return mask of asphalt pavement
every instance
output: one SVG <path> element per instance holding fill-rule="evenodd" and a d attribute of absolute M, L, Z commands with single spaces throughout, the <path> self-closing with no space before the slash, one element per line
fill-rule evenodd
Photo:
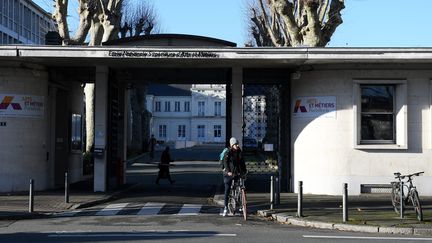
<path fill-rule="evenodd" d="M 249 213 L 272 221 L 299 226 L 345 231 L 353 231 L 371 233 L 377 233 L 432 236 L 432 197 L 421 197 L 424 221 L 420 222 L 416 219 L 413 209 L 408 207 L 404 218 L 402 220 L 393 210 L 389 194 L 363 194 L 359 196 L 349 196 L 348 222 L 342 222 L 342 196 L 314 195 L 305 194 L 303 198 L 303 217 L 297 217 L 297 194 L 291 193 L 280 193 L 280 204 L 275 204 L 271 210 L 269 190 L 270 176 L 265 174 L 257 175 L 250 174 L 246 182 Z M 179 162 L 174 162 L 176 170 L 175 169 L 172 176 L 178 180 L 180 190 L 171 190 L 168 184 L 164 183 L 158 188 L 154 183 L 155 176 L 157 171 L 157 160 L 149 158 L 148 153 L 136 157 L 128 163 L 128 184 L 118 190 L 104 193 L 94 193 L 81 183 L 71 187 L 70 202 L 64 203 L 64 190 L 52 190 L 35 193 L 35 204 L 33 213 L 28 213 L 28 193 L 0 194 L 0 220 L 33 218 L 38 217 L 47 217 L 55 213 L 92 206 L 122 198 L 129 193 L 133 194 L 139 192 L 142 198 L 154 196 L 161 192 L 180 197 L 182 193 L 190 193 L 189 198 L 199 197 L 196 193 L 202 193 L 202 198 L 211 198 L 207 202 L 223 207 L 222 183 L 217 185 L 207 184 L 203 187 L 205 191 L 192 193 L 195 190 L 188 190 L 190 177 L 186 173 L 198 175 L 195 180 L 203 181 L 207 178 L 211 177 L 213 181 L 218 181 L 217 161 L 203 161 L 195 160 Z M 220 154 L 220 148 L 214 147 L 213 149 L 205 148 L 193 155 L 184 151 L 173 151 L 173 158 L 185 159 L 180 155 L 183 153 L 191 158 L 210 160 Z M 170 200 L 174 202 L 178 199 L 174 197 Z"/>

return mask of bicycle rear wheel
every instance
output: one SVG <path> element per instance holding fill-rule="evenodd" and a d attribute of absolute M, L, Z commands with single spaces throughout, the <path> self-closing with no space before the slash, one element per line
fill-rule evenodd
<path fill-rule="evenodd" d="M 247 202 L 245 189 L 241 189 L 242 204 L 242 208 L 244 220 L 247 220 Z"/>
<path fill-rule="evenodd" d="M 417 218 L 419 221 L 423 221 L 422 209 L 421 206 L 419 197 L 417 191 L 412 191 L 411 195 L 411 199 Z"/>

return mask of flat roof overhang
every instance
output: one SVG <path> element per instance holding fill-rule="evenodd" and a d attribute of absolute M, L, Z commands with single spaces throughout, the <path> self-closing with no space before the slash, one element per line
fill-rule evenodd
<path fill-rule="evenodd" d="M 130 47 L 112 46 L 108 47 L 66 46 L 0 46 L 0 60 L 29 62 L 51 67 L 105 66 L 112 68 L 134 68 L 145 67 L 206 68 L 213 68 L 238 66 L 248 68 L 293 68 L 306 65 L 361 63 L 366 64 L 388 64 L 399 63 L 404 64 L 415 63 L 432 64 L 432 48 L 223 48 L 163 47 Z"/>
<path fill-rule="evenodd" d="M 104 46 L 99 47 L 79 46 L 34 46 L 18 45 L 14 46 L 0 46 L 0 65 L 6 65 L 10 62 L 14 65 L 21 64 L 45 67 L 50 71 L 53 80 L 74 81 L 81 80 L 94 81 L 96 66 L 105 66 L 115 71 L 120 79 L 166 83 L 218 83 L 223 83 L 229 78 L 230 68 L 235 67 L 244 67 L 244 82 L 257 82 L 261 80 L 265 82 L 278 80 L 283 82 L 287 80 L 287 74 L 296 70 L 309 70 L 321 68 L 375 68 L 400 69 L 402 64 L 404 68 L 417 69 L 432 69 L 432 48 L 248 48 L 226 47 L 144 47 Z"/>

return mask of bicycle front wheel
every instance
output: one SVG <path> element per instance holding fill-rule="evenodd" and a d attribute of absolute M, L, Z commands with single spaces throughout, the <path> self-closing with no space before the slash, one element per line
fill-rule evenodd
<path fill-rule="evenodd" d="M 412 191 L 411 196 L 412 205 L 413 205 L 415 213 L 416 213 L 417 218 L 419 221 L 423 221 L 422 209 L 421 206 L 419 197 L 417 191 Z"/>
<path fill-rule="evenodd" d="M 242 208 L 244 220 L 247 220 L 247 202 L 245 189 L 241 189 L 242 204 Z"/>
<path fill-rule="evenodd" d="M 232 192 L 234 191 L 232 191 L 229 196 L 228 201 L 228 210 L 230 215 L 234 215 L 235 213 L 236 207 L 237 207 L 234 193 Z"/>
<path fill-rule="evenodd" d="M 400 191 L 399 187 L 397 183 L 392 183 L 392 188 L 391 195 L 392 205 L 395 212 L 399 215 L 400 213 Z"/>

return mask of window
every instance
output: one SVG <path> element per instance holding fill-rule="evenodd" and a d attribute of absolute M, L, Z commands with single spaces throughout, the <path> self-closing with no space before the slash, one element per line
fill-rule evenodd
<path fill-rule="evenodd" d="M 72 114 L 71 129 L 71 150 L 77 151 L 81 151 L 82 149 L 82 116 L 79 114 Z"/>
<path fill-rule="evenodd" d="M 205 125 L 198 125 L 197 129 L 198 131 L 198 138 L 204 138 L 205 136 Z"/>
<path fill-rule="evenodd" d="M 179 125 L 178 128 L 178 138 L 185 138 L 186 136 L 186 126 L 184 125 Z"/>
<path fill-rule="evenodd" d="M 155 110 L 156 112 L 160 112 L 161 110 L 161 103 L 162 102 L 159 101 L 155 102 Z"/>
<path fill-rule="evenodd" d="M 214 115 L 217 116 L 221 116 L 221 103 L 222 102 L 218 101 L 214 103 L 215 107 L 213 108 L 215 108 L 215 112 Z"/>
<path fill-rule="evenodd" d="M 170 112 L 170 103 L 171 102 L 167 101 L 165 103 L 165 110 L 163 111 L 167 112 Z"/>
<path fill-rule="evenodd" d="M 395 143 L 395 122 L 394 99 L 395 89 L 394 85 L 361 85 L 361 144 L 374 143 Z"/>
<path fill-rule="evenodd" d="M 354 118 L 354 148 L 361 149 L 408 149 L 408 139 L 407 101 L 407 80 L 354 80 L 353 90 L 354 108 L 353 106 Z"/>
<path fill-rule="evenodd" d="M 180 110 L 180 103 L 181 102 L 177 101 L 175 103 L 175 110 L 173 111 L 179 112 Z"/>
<path fill-rule="evenodd" d="M 167 130 L 167 126 L 165 125 L 159 125 L 159 138 L 166 138 L 167 136 L 167 132 L 166 134 Z"/>
<path fill-rule="evenodd" d="M 199 101 L 198 104 L 198 116 L 205 116 L 205 102 L 203 101 Z"/>
<path fill-rule="evenodd" d="M 184 103 L 184 111 L 186 112 L 190 112 L 190 102 L 188 101 Z"/>
<path fill-rule="evenodd" d="M 220 125 L 214 125 L 214 137 L 216 138 L 220 138 L 221 136 L 222 126 Z"/>

